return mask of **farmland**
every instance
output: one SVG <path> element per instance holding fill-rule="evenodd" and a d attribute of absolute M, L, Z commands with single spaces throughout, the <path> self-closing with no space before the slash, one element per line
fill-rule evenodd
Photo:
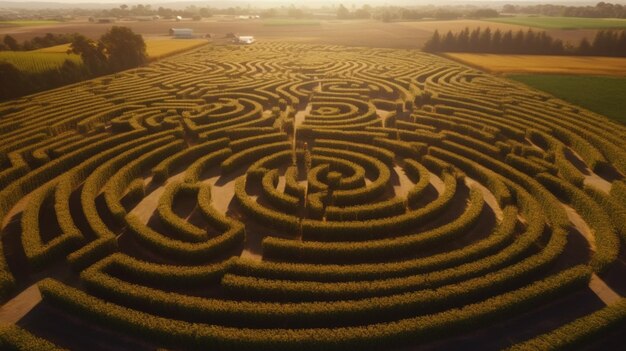
<path fill-rule="evenodd" d="M 153 60 L 195 48 L 204 45 L 205 45 L 209 42 L 205 39 L 173 39 L 166 37 L 145 38 L 146 48 L 146 52 L 149 58 Z M 65 45 L 59 45 L 37 50 L 32 53 L 66 53 L 71 45 L 67 44 Z"/>
<path fill-rule="evenodd" d="M 626 19 L 608 18 L 590 18 L 568 17 L 519 16 L 515 16 L 513 17 L 502 17 L 486 19 L 485 21 L 498 23 L 509 24 L 532 27 L 546 29 L 562 29 L 566 30 L 587 29 L 626 29 Z"/>
<path fill-rule="evenodd" d="M 80 56 L 76 55 L 69 55 L 64 52 L 62 53 L 48 52 L 44 53 L 36 52 L 23 52 L 1 51 L 0 54 L 0 62 L 7 62 L 12 64 L 19 70 L 32 73 L 40 73 L 60 68 L 67 59 L 77 64 L 81 62 Z"/>
<path fill-rule="evenodd" d="M 507 74 L 520 73 L 553 74 L 597 75 L 614 76 L 626 76 L 626 58 L 587 56 L 558 56 L 536 55 L 511 55 L 489 54 L 459 53 L 445 53 L 446 56 L 453 59 L 489 72 Z"/>
<path fill-rule="evenodd" d="M 61 22 L 53 20 L 15 20 L 11 21 L 0 21 L 0 27 L 24 27 L 43 26 L 47 26 L 56 24 L 61 23 Z"/>
<path fill-rule="evenodd" d="M 474 67 L 497 74 L 503 74 L 512 79 L 516 80 L 570 102 L 624 123 L 626 122 L 625 116 L 623 112 L 626 108 L 626 101 L 623 96 L 626 89 L 626 59 L 622 58 L 578 56 L 511 55 L 478 54 L 466 53 L 446 53 L 444 56 Z"/>
<path fill-rule="evenodd" d="M 417 51 L 263 42 L 248 46 L 212 45 L 128 71 L 0 104 L 0 220 L 3 240 L 0 249 L 0 294 L 7 302 L 0 312 L 0 321 L 18 323 L 0 330 L 0 345 L 24 349 L 69 348 L 152 350 L 156 348 L 229 350 L 358 350 L 418 347 L 425 349 L 523 349 L 573 348 L 601 336 L 602 345 L 619 345 L 626 317 L 623 244 L 626 239 L 626 127 L 546 94 L 443 58 Z"/>
<path fill-rule="evenodd" d="M 72 54 L 66 54 L 69 48 L 69 44 L 65 44 L 31 51 L 20 51 L 16 52 L 8 51 L 0 52 L 0 62 L 7 62 L 13 64 L 17 69 L 25 72 L 38 73 L 59 69 L 67 59 L 78 64 L 82 63 L 80 56 Z M 154 60 L 195 48 L 209 43 L 204 39 L 198 39 L 180 40 L 164 38 L 146 39 L 146 51 L 150 60 Z"/>
<path fill-rule="evenodd" d="M 566 75 L 511 75 L 507 77 L 519 81 L 530 86 L 547 92 L 557 97 L 614 119 L 621 122 L 626 125 L 626 114 L 623 113 L 626 109 L 626 100 L 623 93 L 626 92 L 626 77 L 609 77 Z"/>
<path fill-rule="evenodd" d="M 241 35 L 252 35 L 259 40 L 282 41 L 302 43 L 412 49 L 420 49 L 435 30 L 444 33 L 450 30 L 459 31 L 465 28 L 485 27 L 489 26 L 492 30 L 499 29 L 503 31 L 514 30 L 528 30 L 529 26 L 473 20 L 414 21 L 385 23 L 373 20 L 298 20 L 294 19 L 256 20 L 213 20 L 176 22 L 167 20 L 155 21 L 123 21 L 113 24 L 126 26 L 145 37 L 165 36 L 170 28 L 180 26 L 193 29 L 199 35 L 212 34 L 214 38 L 222 38 L 228 33 L 237 33 Z M 61 34 L 77 32 L 93 39 L 100 37 L 112 25 L 83 22 L 67 22 L 47 26 L 27 27 L 0 27 L 0 36 L 9 34 L 21 41 L 49 33 Z M 548 34 L 565 42 L 578 43 L 584 37 L 593 38 L 598 30 L 592 29 L 569 30 L 549 29 Z"/>

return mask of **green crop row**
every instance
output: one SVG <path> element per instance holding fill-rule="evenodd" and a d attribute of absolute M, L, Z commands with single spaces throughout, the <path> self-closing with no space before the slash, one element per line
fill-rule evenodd
<path fill-rule="evenodd" d="M 252 136 L 244 138 L 236 139 L 230 142 L 229 146 L 233 151 L 235 153 L 260 145 L 265 144 L 270 144 L 287 141 L 288 137 L 287 134 L 280 132 L 276 132 L 274 133 L 264 134 L 260 135 Z"/>
<path fill-rule="evenodd" d="M 163 193 L 159 199 L 156 211 L 158 217 L 167 229 L 169 229 L 173 234 L 172 236 L 182 241 L 195 242 L 201 242 L 207 239 L 207 231 L 188 222 L 174 213 L 173 208 L 176 197 L 184 192 L 188 192 L 187 188 L 184 187 L 185 183 L 179 181 L 175 181 L 166 185 Z"/>
<path fill-rule="evenodd" d="M 156 287 L 170 287 L 174 286 L 197 287 L 202 287 L 219 282 L 224 274 L 227 272 L 235 259 L 233 258 L 213 264 L 197 266 L 185 266 L 166 264 L 161 264 L 144 261 L 138 259 L 124 254 L 118 253 L 109 256 L 94 265 L 94 269 L 100 270 L 112 276 L 123 277 L 134 282 Z"/>
<path fill-rule="evenodd" d="M 119 168 L 115 172 L 103 187 L 104 199 L 108 209 L 118 223 L 122 222 L 127 213 L 121 201 L 125 191 L 131 183 L 138 178 L 142 178 L 142 174 L 160 160 L 183 149 L 186 144 L 181 140 L 177 140 L 152 150 L 140 147 L 143 151 L 142 155 Z"/>
<path fill-rule="evenodd" d="M 61 351 L 65 350 L 42 338 L 38 337 L 15 325 L 4 324 L 0 326 L 0 349 L 7 351 Z"/>
<path fill-rule="evenodd" d="M 315 147 L 326 148 L 331 148 L 345 150 L 362 153 L 372 156 L 379 160 L 383 161 L 385 164 L 392 165 L 395 156 L 393 152 L 383 148 L 366 144 L 344 141 L 328 139 L 315 139 Z"/>
<path fill-rule="evenodd" d="M 417 162 L 411 159 L 404 159 L 404 168 L 407 175 L 415 184 L 409 191 L 407 195 L 407 203 L 409 207 L 414 207 L 418 202 L 430 183 L 430 175 L 428 171 L 424 166 Z"/>
<path fill-rule="evenodd" d="M 156 182 L 163 182 L 170 176 L 172 171 L 177 167 L 190 164 L 206 154 L 214 152 L 227 147 L 230 139 L 224 138 L 219 139 L 203 143 L 189 148 L 179 153 L 170 156 L 161 161 L 157 166 L 152 169 L 153 179 Z"/>
<path fill-rule="evenodd" d="M 376 178 L 367 186 L 355 189 L 343 190 L 336 190 L 331 193 L 331 200 L 333 205 L 341 206 L 356 205 L 375 200 L 383 194 L 388 186 L 391 175 L 391 171 L 387 165 L 373 157 L 360 153 L 349 151 L 339 150 L 328 148 L 314 147 L 313 150 L 314 155 L 320 155 L 330 157 L 336 157 L 341 159 L 345 159 L 351 162 L 362 165 L 365 170 L 376 174 Z"/>
<path fill-rule="evenodd" d="M 257 221 L 277 230 L 285 230 L 290 235 L 295 235 L 299 230 L 299 218 L 292 215 L 285 214 L 274 210 L 269 209 L 257 203 L 254 199 L 250 198 L 246 192 L 246 176 L 241 176 L 236 180 L 235 187 L 235 196 L 245 212 Z"/>
<path fill-rule="evenodd" d="M 626 299 L 622 298 L 617 303 L 603 308 L 599 310 L 553 330 L 545 334 L 540 335 L 529 340 L 515 345 L 507 349 L 507 351 L 525 351 L 534 350 L 538 351 L 551 350 L 563 350 L 578 349 L 585 346 L 591 341 L 602 338 L 609 334 L 612 330 L 617 329 L 626 321 Z"/>
<path fill-rule="evenodd" d="M 260 180 L 266 172 L 270 169 L 277 168 L 284 165 L 290 165 L 294 164 L 298 151 L 294 154 L 293 150 L 283 150 L 261 158 L 257 161 L 252 164 L 248 169 L 246 173 L 248 177 L 251 177 L 251 180 Z"/>
<path fill-rule="evenodd" d="M 359 205 L 346 207 L 327 206 L 325 211 L 326 219 L 330 221 L 360 221 L 395 216 L 403 214 L 406 210 L 406 200 L 399 197 L 395 197 L 388 200 L 383 201 L 370 204 Z"/>
<path fill-rule="evenodd" d="M 211 168 L 219 165 L 226 159 L 232 155 L 232 150 L 225 148 L 218 151 L 213 152 L 201 157 L 195 161 L 187 168 L 185 172 L 184 179 L 185 183 L 193 184 L 199 181 L 202 173 Z"/>
<path fill-rule="evenodd" d="M 306 191 L 305 187 L 298 183 L 298 166 L 291 166 L 286 169 L 285 175 L 285 193 L 293 196 L 299 199 L 299 201 L 303 201 L 305 196 Z"/>
<path fill-rule="evenodd" d="M 516 206 L 507 206 L 503 211 L 503 220 L 495 230 L 485 239 L 458 249 L 422 258 L 416 258 L 392 262 L 385 262 L 370 264 L 335 265 L 331 264 L 313 264 L 282 262 L 259 262 L 247 259 L 240 259 L 234 262 L 230 272 L 234 274 L 272 279 L 279 279 L 296 281 L 302 280 L 326 282 L 381 279 L 386 278 L 400 277 L 412 274 L 420 274 L 449 268 L 466 263 L 493 253 L 512 242 L 515 236 L 518 212 Z"/>
<path fill-rule="evenodd" d="M 433 246 L 447 239 L 472 228 L 476 223 L 484 205 L 484 201 L 479 191 L 473 191 L 470 195 L 470 204 L 462 216 L 451 222 L 431 230 L 415 234 L 405 235 L 387 239 L 370 240 L 364 241 L 363 234 L 357 238 L 362 241 L 350 242 L 320 242 L 310 241 L 298 242 L 272 237 L 265 238 L 263 242 L 263 252 L 265 257 L 295 262 L 335 263 L 348 261 L 354 263 L 362 262 L 381 261 L 393 258 L 408 257 L 417 250 Z M 394 223 L 398 217 L 383 220 L 389 223 Z M 397 232 L 386 232 L 379 228 L 385 235 L 393 234 Z M 303 226 L 308 221 L 304 220 Z"/>
<path fill-rule="evenodd" d="M 617 259 L 620 248 L 620 242 L 609 216 L 598 203 L 588 196 L 585 192 L 558 178 L 545 173 L 537 176 L 538 180 L 554 193 L 563 198 L 575 209 L 592 229 L 594 234 L 596 250 L 592 257 L 590 264 L 596 271 L 600 272 L 606 269 Z"/>
<path fill-rule="evenodd" d="M 128 229 L 128 233 L 141 243 L 146 247 L 163 256 L 186 262 L 204 262 L 209 261 L 222 254 L 235 246 L 240 244 L 244 236 L 244 228 L 240 227 L 236 230 L 230 230 L 218 236 L 199 243 L 190 243 L 177 240 L 157 232 L 144 224 L 134 214 L 128 214 L 125 219 Z"/>
<path fill-rule="evenodd" d="M 247 163 L 253 162 L 262 157 L 276 153 L 281 151 L 290 150 L 292 146 L 291 142 L 287 141 L 283 141 L 274 143 L 258 145 L 239 152 L 234 153 L 222 162 L 221 167 L 222 173 L 227 174 L 232 172 Z"/>
<path fill-rule="evenodd" d="M 52 224 L 46 228 L 40 228 L 40 212 L 47 210 L 43 206 L 45 201 L 50 199 L 55 190 L 54 184 L 49 184 L 32 193 L 28 203 L 22 214 L 21 221 L 22 233 L 21 238 L 24 251 L 29 263 L 33 269 L 38 270 L 42 269 L 53 260 L 72 251 L 80 246 L 84 239 L 83 235 L 79 232 L 64 233 L 48 240 L 47 241 L 41 230 L 49 236 L 56 233 L 50 233 L 55 226 Z"/>
<path fill-rule="evenodd" d="M 286 214 L 297 214 L 301 207 L 301 203 L 299 199 L 288 194 L 280 192 L 275 188 L 278 186 L 279 178 L 278 170 L 274 169 L 265 174 L 262 179 L 262 185 L 264 197 L 270 204 Z"/>
<path fill-rule="evenodd" d="M 349 348 L 370 349 L 378 349 L 392 345 L 399 346 L 411 342 L 430 340 L 448 334 L 452 331 L 457 332 L 474 328 L 482 323 L 512 315 L 586 284 L 590 274 L 585 267 L 578 266 L 573 268 L 507 293 L 459 308 L 424 316 L 414 317 L 391 323 L 380 323 L 355 327 L 328 329 L 273 329 L 243 329 L 197 324 L 160 317 L 104 301 L 50 279 L 43 281 L 40 286 L 44 300 L 60 308 L 78 314 L 83 318 L 107 327 L 145 337 L 167 345 L 182 345 L 189 348 L 200 348 L 249 350 L 260 349 L 288 350 L 296 347 L 307 350 L 323 349 L 328 350 L 337 350 Z M 159 295 L 158 303 L 152 304 L 153 308 L 165 309 L 171 300 L 161 300 Z M 131 294 L 145 296 L 146 292 L 135 290 Z"/>
<path fill-rule="evenodd" d="M 307 174 L 307 178 L 309 185 L 309 192 L 321 191 L 326 190 L 328 184 L 324 183 L 327 179 L 328 172 L 339 172 L 342 176 L 337 185 L 333 187 L 334 190 L 341 189 L 353 189 L 365 186 L 365 178 L 366 172 L 364 168 L 356 162 L 333 156 L 312 155 L 311 159 L 311 163 L 314 168 Z M 318 170 L 316 166 L 323 166 Z M 323 172 L 317 176 L 316 172 Z"/>
<path fill-rule="evenodd" d="M 413 229 L 440 215 L 445 210 L 452 200 L 456 192 L 457 184 L 457 178 L 451 175 L 444 176 L 445 191 L 441 196 L 424 207 L 416 210 L 412 210 L 400 215 L 393 217 L 358 221 L 328 222 L 306 219 L 302 223 L 302 231 L 303 239 L 314 241 L 364 241 L 374 239 L 380 239 L 386 237 L 401 236 L 408 231 Z"/>

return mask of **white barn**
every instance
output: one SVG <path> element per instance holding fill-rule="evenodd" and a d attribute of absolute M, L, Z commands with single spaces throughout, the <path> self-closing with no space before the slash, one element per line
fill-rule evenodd
<path fill-rule="evenodd" d="M 255 42 L 255 40 L 253 36 L 238 36 L 237 38 L 237 42 L 241 44 L 251 44 Z"/>
<path fill-rule="evenodd" d="M 176 38 L 193 38 L 194 36 L 193 29 L 187 28 L 170 28 L 169 33 L 172 36 Z"/>

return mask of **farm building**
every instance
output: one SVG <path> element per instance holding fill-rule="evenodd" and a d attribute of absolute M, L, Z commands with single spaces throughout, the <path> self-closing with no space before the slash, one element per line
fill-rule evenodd
<path fill-rule="evenodd" d="M 255 40 L 253 36 L 240 36 L 236 37 L 236 43 L 243 44 L 251 44 L 255 42 Z"/>
<path fill-rule="evenodd" d="M 176 38 L 192 38 L 194 37 L 193 30 L 194 29 L 184 28 L 170 28 L 169 33 L 172 36 Z"/>

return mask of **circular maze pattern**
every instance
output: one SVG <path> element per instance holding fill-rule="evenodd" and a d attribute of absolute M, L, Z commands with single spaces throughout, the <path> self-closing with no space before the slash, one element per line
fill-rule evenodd
<path fill-rule="evenodd" d="M 460 348 L 444 341 L 480 329 L 492 339 L 479 348 L 545 349 L 565 347 L 624 322 L 626 303 L 601 274 L 616 267 L 626 233 L 626 128 L 540 92 L 431 55 L 413 51 L 261 43 L 246 47 L 222 46 L 207 47 L 141 68 L 0 104 L 0 216 L 3 222 L 0 291 L 7 299 L 36 281 L 49 314 L 62 319 L 74 318 L 137 339 L 139 343 L 183 349 L 249 350 L 357 350 L 412 346 Z M 30 345 L 72 347 L 72 341 L 25 324 L 24 329 L 5 327 L 1 343 Z M 570 313 L 541 315 L 542 306 L 569 309 L 573 296 L 585 306 Z M 598 293 L 598 283 L 614 295 Z M 503 332 L 498 326 L 524 329 Z M 59 276 L 54 269 L 74 272 Z"/>

